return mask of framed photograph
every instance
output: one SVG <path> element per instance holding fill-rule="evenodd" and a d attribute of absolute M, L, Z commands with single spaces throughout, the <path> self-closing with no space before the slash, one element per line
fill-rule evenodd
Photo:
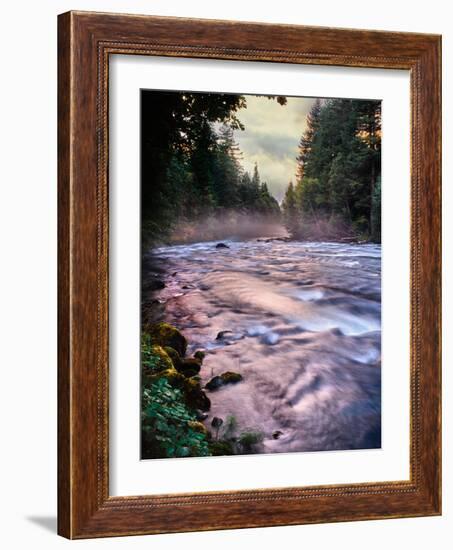
<path fill-rule="evenodd" d="M 441 514 L 440 243 L 441 89 L 440 74 L 441 38 L 434 35 L 78 12 L 59 15 L 58 191 L 59 195 L 59 406 L 58 531 L 67 539 L 434 515 Z"/>

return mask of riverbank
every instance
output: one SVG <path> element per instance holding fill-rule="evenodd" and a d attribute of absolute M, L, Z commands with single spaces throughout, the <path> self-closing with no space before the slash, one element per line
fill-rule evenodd
<path fill-rule="evenodd" d="M 233 414 L 224 419 L 215 416 L 210 419 L 210 429 L 202 422 L 208 418 L 211 402 L 207 394 L 215 392 L 226 386 L 236 385 L 243 380 L 242 375 L 229 371 L 213 377 L 206 385 L 202 386 L 199 374 L 206 353 L 200 350 L 194 353 L 193 357 L 186 357 L 187 341 L 180 331 L 175 327 L 166 323 L 158 323 L 144 328 L 141 345 L 142 392 L 141 419 L 141 459 L 229 455 L 256 452 L 263 438 L 261 432 L 254 430 L 247 430 L 237 434 L 237 423 Z M 221 339 L 223 335 L 219 334 L 217 338 Z"/>

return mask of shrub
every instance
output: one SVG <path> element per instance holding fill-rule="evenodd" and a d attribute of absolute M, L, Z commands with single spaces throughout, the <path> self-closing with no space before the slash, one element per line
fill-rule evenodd
<path fill-rule="evenodd" d="M 261 443 L 264 439 L 264 435 L 261 431 L 253 430 L 247 430 L 242 432 L 237 440 L 237 444 L 241 452 L 247 454 L 254 452 L 255 446 Z"/>
<path fill-rule="evenodd" d="M 171 386 L 164 376 L 153 382 L 149 387 L 144 389 L 142 395 L 142 458 L 156 458 L 198 456 L 206 456 L 210 455 L 205 433 L 200 432 L 194 423 L 196 419 L 195 414 L 189 410 L 184 402 L 183 393 L 178 389 Z"/>

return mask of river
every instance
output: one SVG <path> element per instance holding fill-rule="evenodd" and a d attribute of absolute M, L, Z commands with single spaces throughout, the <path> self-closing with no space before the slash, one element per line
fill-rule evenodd
<path fill-rule="evenodd" d="M 261 452 L 315 451 L 378 448 L 381 443 L 381 246 L 372 244 L 317 243 L 257 239 L 246 241 L 222 241 L 230 248 L 216 248 L 216 242 L 159 247 L 150 254 L 153 266 L 165 283 L 165 288 L 153 292 L 153 307 L 159 309 L 161 318 L 179 328 L 189 340 L 189 354 L 204 349 L 206 354 L 200 373 L 203 383 L 226 371 L 239 372 L 244 381 L 208 393 L 212 404 L 206 426 L 214 416 L 224 418 L 234 414 L 239 430 L 256 429 L 265 433 Z M 144 283 L 156 273 L 144 273 Z M 216 338 L 221 331 L 227 331 L 221 339 Z"/>

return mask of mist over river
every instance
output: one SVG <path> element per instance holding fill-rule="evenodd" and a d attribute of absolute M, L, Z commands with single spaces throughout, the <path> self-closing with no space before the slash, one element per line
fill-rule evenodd
<path fill-rule="evenodd" d="M 251 428 L 265 433 L 260 452 L 280 452 L 375 448 L 381 445 L 381 246 L 373 244 L 347 244 L 255 239 L 246 241 L 222 241 L 230 248 L 215 248 L 218 241 L 159 247 L 145 256 L 143 275 L 143 309 L 158 320 L 164 320 L 181 330 L 189 342 L 188 355 L 200 350 L 207 352 L 200 373 L 204 385 L 214 376 L 230 371 L 242 374 L 243 382 L 225 386 L 208 393 L 212 407 L 204 423 L 210 428 L 212 417 L 235 416 L 239 430 Z M 157 276 L 166 286 L 159 290 L 148 290 Z"/>

